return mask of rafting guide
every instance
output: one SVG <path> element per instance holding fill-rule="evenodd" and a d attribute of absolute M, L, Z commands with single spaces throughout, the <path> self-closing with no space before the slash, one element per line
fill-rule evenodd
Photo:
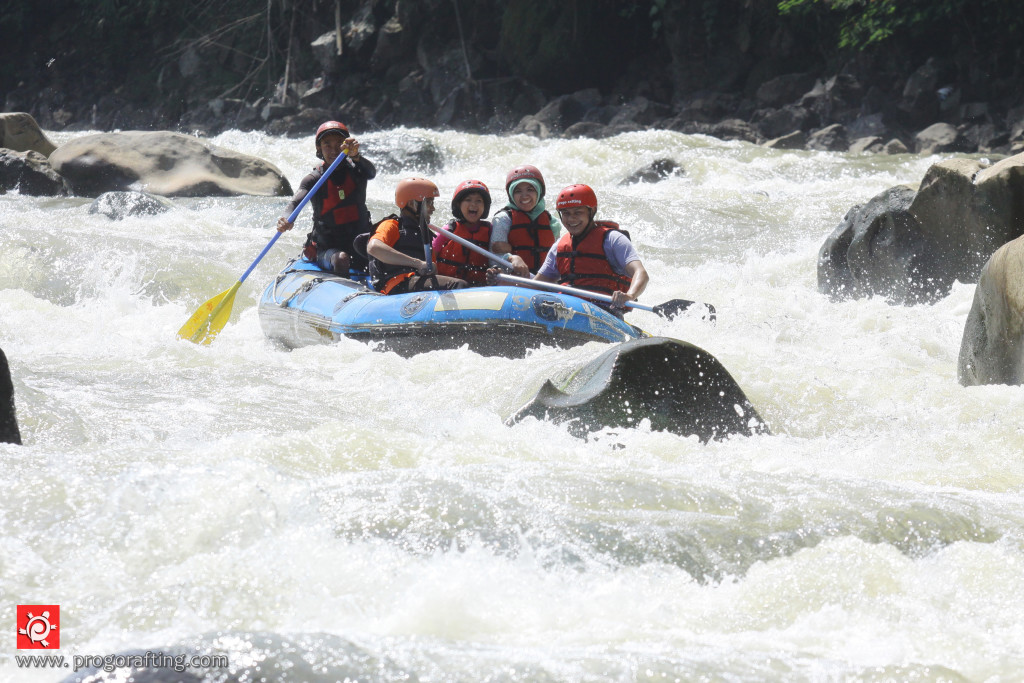
<path fill-rule="evenodd" d="M 356 236 L 369 230 L 371 222 L 366 203 L 366 184 L 376 176 L 376 169 L 370 161 L 361 156 L 358 142 L 342 122 L 328 121 L 318 127 L 315 138 L 316 156 L 324 161 L 303 178 L 287 209 L 289 214 L 298 206 L 332 163 L 344 152 L 348 156 L 329 176 L 326 182 L 313 195 L 310 202 L 313 206 L 313 227 L 304 246 L 304 255 L 325 270 L 348 277 L 350 270 L 365 271 L 368 262 L 352 246 Z M 276 224 L 279 232 L 290 230 L 295 224 L 282 215 Z"/>

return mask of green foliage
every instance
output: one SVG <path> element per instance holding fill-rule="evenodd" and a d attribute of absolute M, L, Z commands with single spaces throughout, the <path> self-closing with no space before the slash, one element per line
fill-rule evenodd
<path fill-rule="evenodd" d="M 836 45 L 840 48 L 862 50 L 901 36 L 912 39 L 924 36 L 949 36 L 962 32 L 975 37 L 986 35 L 1020 37 L 1024 28 L 1024 3 L 1008 0 L 781 0 L 777 5 L 780 16 L 819 14 L 838 16 L 840 20 Z"/>
<path fill-rule="evenodd" d="M 667 0 L 649 0 L 650 5 L 647 11 L 647 18 L 651 31 L 651 37 L 656 40 L 664 24 L 664 17 Z M 635 20 L 638 14 L 643 8 L 641 3 L 627 3 L 623 6 L 618 8 L 617 12 L 620 17 L 631 21 Z"/>

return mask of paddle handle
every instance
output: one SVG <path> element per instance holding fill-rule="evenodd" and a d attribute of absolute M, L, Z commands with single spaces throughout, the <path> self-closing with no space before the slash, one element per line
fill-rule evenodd
<path fill-rule="evenodd" d="M 512 265 L 502 257 L 495 254 L 455 234 L 451 231 L 440 228 L 437 232 L 448 239 L 454 241 L 471 250 L 491 260 L 501 267 L 512 271 Z"/>
<path fill-rule="evenodd" d="M 573 295 L 583 298 L 587 298 L 612 303 L 613 300 L 611 296 L 558 284 L 534 279 L 527 279 L 505 274 L 497 274 L 498 282 L 554 291 Z M 648 306 L 631 301 L 627 301 L 623 303 L 627 307 L 650 311 L 654 311 L 653 307 Z"/>
<path fill-rule="evenodd" d="M 347 155 L 343 151 L 334 161 L 310 189 L 291 213 L 288 218 L 288 223 L 294 223 L 301 211 Z M 245 280 L 269 251 L 280 237 L 283 233 L 277 230 L 274 235 L 256 258 L 238 280 L 239 284 Z"/>

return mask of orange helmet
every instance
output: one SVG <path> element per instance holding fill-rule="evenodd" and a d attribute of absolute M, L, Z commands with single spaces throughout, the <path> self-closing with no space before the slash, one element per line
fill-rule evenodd
<path fill-rule="evenodd" d="M 423 178 L 415 177 L 400 180 L 396 188 L 395 197 L 395 204 L 400 208 L 404 208 L 408 202 L 412 200 L 419 201 L 426 199 L 441 196 L 437 187 L 432 181 Z"/>
<path fill-rule="evenodd" d="M 562 189 L 558 195 L 556 201 L 556 210 L 558 211 L 575 206 L 586 206 L 590 208 L 593 216 L 597 209 L 597 200 L 596 195 L 591 187 L 583 184 L 573 184 Z"/>
<path fill-rule="evenodd" d="M 512 196 L 511 185 L 516 181 L 524 179 L 531 179 L 537 181 L 540 186 L 540 195 L 539 199 L 543 197 L 546 191 L 544 179 L 540 171 L 535 166 L 529 165 L 525 165 L 516 168 L 509 172 L 506 178 L 506 191 L 510 199 Z"/>
<path fill-rule="evenodd" d="M 335 133 L 341 134 L 346 139 L 351 136 L 345 124 L 338 121 L 327 121 L 318 127 L 315 138 L 316 154 L 317 157 L 323 159 L 323 156 L 320 150 L 320 141 L 326 134 Z"/>
<path fill-rule="evenodd" d="M 451 205 L 453 215 L 458 219 L 464 220 L 460 205 L 463 200 L 469 194 L 475 192 L 482 195 L 484 203 L 484 210 L 482 218 L 486 217 L 490 211 L 491 200 L 488 187 L 482 181 L 476 180 L 466 180 L 456 187 Z"/>

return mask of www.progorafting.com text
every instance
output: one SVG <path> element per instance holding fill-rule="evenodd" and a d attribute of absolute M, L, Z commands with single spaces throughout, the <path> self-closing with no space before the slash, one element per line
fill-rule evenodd
<path fill-rule="evenodd" d="M 14 655 L 18 668 L 71 669 L 76 672 L 83 669 L 94 668 L 109 672 L 124 668 L 167 668 L 179 673 L 191 669 L 229 668 L 228 655 L 168 655 L 161 652 L 147 652 L 142 654 L 86 655 L 73 655 L 69 659 L 62 655 Z"/>

